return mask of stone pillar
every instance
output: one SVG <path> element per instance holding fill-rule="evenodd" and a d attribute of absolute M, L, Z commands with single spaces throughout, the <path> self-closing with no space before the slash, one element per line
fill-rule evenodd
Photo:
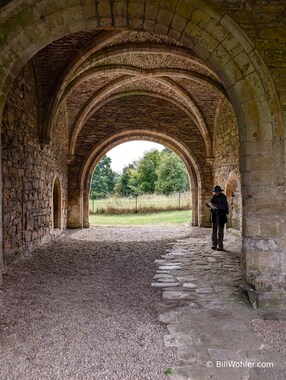
<path fill-rule="evenodd" d="M 197 188 L 195 189 L 191 189 L 192 199 L 192 226 L 198 226 L 198 192 Z"/>
<path fill-rule="evenodd" d="M 84 191 L 83 194 L 83 228 L 88 228 L 90 227 L 89 218 L 89 205 L 90 191 Z"/>
<path fill-rule="evenodd" d="M 258 293 L 258 307 L 275 307 L 286 308 L 286 239 L 285 226 L 286 222 L 285 209 L 285 196 L 286 186 L 282 182 L 278 183 L 275 173 L 283 166 L 282 162 L 277 166 L 273 165 L 272 142 L 268 142 L 269 154 L 265 152 L 266 142 L 264 142 L 264 154 L 255 155 L 255 145 L 253 142 L 251 152 L 247 152 L 246 158 L 246 171 L 242 172 L 242 197 L 243 201 L 242 246 L 242 268 L 244 277 L 247 283 L 251 285 Z"/>
<path fill-rule="evenodd" d="M 83 228 L 83 197 L 82 190 L 77 188 L 69 188 L 68 201 L 68 212 L 67 227 L 71 229 L 79 228 Z"/>
<path fill-rule="evenodd" d="M 210 227 L 210 211 L 208 207 L 206 205 L 207 202 L 209 202 L 212 196 L 212 193 L 211 193 L 208 188 L 207 190 L 203 189 L 201 192 L 199 199 L 199 206 L 200 204 L 199 211 L 199 216 L 200 214 L 199 221 L 199 226 L 202 227 Z"/>
<path fill-rule="evenodd" d="M 214 161 L 214 158 L 206 158 L 206 159 L 203 166 L 203 179 L 204 177 L 203 186 L 202 188 L 199 192 L 199 206 L 200 204 L 199 211 L 200 215 L 199 222 L 199 226 L 204 227 L 209 227 L 211 226 L 210 221 L 210 211 L 208 207 L 206 205 L 207 201 L 208 203 L 212 197 L 213 179 L 213 169 L 212 169 Z"/>

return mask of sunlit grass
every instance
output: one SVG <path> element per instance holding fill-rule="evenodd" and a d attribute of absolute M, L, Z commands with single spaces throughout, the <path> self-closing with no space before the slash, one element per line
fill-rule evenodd
<path fill-rule="evenodd" d="M 178 211 L 140 214 L 130 214 L 112 215 L 108 215 L 100 214 L 90 215 L 90 224 L 93 226 L 110 225 L 108 226 L 121 225 L 173 225 L 180 225 L 184 224 L 191 223 L 191 210 L 185 211 Z"/>

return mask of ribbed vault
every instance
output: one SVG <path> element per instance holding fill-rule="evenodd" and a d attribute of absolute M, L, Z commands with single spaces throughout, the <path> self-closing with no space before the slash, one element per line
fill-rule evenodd
<path fill-rule="evenodd" d="M 227 100 L 225 89 L 214 72 L 192 51 L 179 42 L 168 37 L 147 32 L 125 31 L 102 31 L 90 33 L 90 40 L 86 34 L 76 33 L 72 44 L 71 36 L 66 37 L 50 45 L 35 56 L 33 61 L 37 63 L 37 75 L 40 84 L 47 77 L 54 79 L 49 84 L 42 87 L 43 116 L 41 130 L 41 144 L 49 143 L 53 129 L 57 128 L 57 116 L 64 106 L 66 113 L 68 141 L 69 173 L 69 183 L 71 198 L 84 191 L 85 196 L 77 196 L 87 202 L 91 170 L 101 153 L 97 148 L 109 140 L 111 136 L 119 136 L 128 130 L 124 140 L 132 139 L 136 136 L 150 138 L 151 133 L 153 141 L 162 141 L 176 151 L 176 146 L 185 144 L 184 155 L 180 154 L 187 165 L 192 181 L 195 197 L 192 202 L 195 206 L 193 223 L 203 224 L 202 209 L 198 210 L 204 191 L 212 187 L 211 163 L 213 159 L 213 139 L 212 135 L 217 111 L 223 99 Z M 60 65 L 59 51 L 67 43 L 70 52 L 64 54 L 70 58 Z M 54 65 L 48 67 L 45 62 L 45 56 L 55 55 Z M 85 210 L 83 217 L 86 221 L 86 205 L 82 205 L 80 210 Z M 72 48 L 73 44 L 79 46 L 76 53 Z M 119 144 L 116 138 L 111 144 Z M 176 141 L 175 147 L 172 141 Z"/>

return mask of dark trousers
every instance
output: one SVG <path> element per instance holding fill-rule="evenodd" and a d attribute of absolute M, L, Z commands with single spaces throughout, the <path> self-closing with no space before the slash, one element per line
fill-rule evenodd
<path fill-rule="evenodd" d="M 219 225 L 218 215 L 216 215 L 216 219 L 214 223 L 212 223 L 212 241 L 213 247 L 218 247 L 219 249 L 223 249 L 224 228 L 224 223 L 223 225 Z"/>

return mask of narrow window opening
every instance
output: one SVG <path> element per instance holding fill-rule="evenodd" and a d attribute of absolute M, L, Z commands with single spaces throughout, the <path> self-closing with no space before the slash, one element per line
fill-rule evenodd
<path fill-rule="evenodd" d="M 61 229 L 61 188 L 59 179 L 57 178 L 54 184 L 53 193 L 53 215 L 54 229 Z"/>

